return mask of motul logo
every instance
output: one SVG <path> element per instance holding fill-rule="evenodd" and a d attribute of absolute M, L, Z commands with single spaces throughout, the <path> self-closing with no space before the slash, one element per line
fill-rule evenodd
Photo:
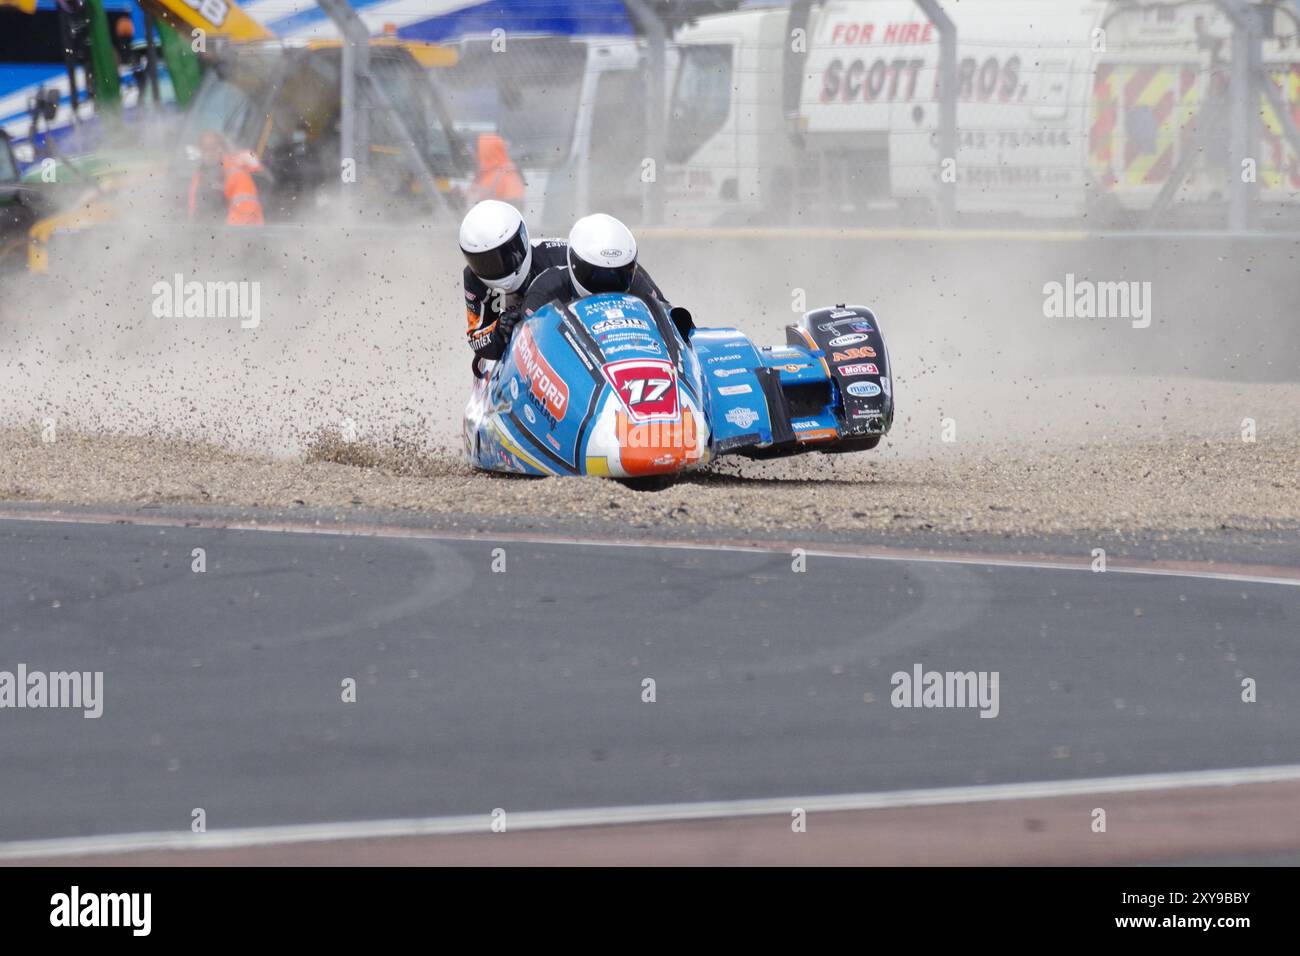
<path fill-rule="evenodd" d="M 831 339 L 828 344 L 833 348 L 848 346 L 857 344 L 868 340 L 868 335 L 861 333 L 851 333 Z"/>
<path fill-rule="evenodd" d="M 531 393 L 540 400 L 557 421 L 563 418 L 569 399 L 569 390 L 567 385 L 555 372 L 538 351 L 530 329 L 526 326 L 518 333 L 514 350 L 517 365 L 529 380 Z"/>

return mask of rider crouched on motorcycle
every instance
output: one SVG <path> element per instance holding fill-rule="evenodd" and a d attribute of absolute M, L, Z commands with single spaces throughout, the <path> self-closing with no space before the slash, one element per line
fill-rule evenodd
<path fill-rule="evenodd" d="M 538 276 L 567 262 L 567 242 L 559 239 L 542 239 L 532 242 L 521 214 L 513 205 L 495 200 L 486 200 L 476 204 L 466 215 L 460 227 L 459 242 L 467 263 L 463 276 L 468 325 L 467 336 L 475 355 L 475 372 L 481 373 L 481 361 L 493 361 L 501 358 L 519 315 L 524 295 Z"/>
<path fill-rule="evenodd" d="M 558 301 L 563 305 L 585 296 L 603 293 L 627 293 L 642 299 L 653 310 L 667 316 L 671 306 L 648 273 L 638 266 L 636 242 L 630 230 L 620 221 L 605 214 L 594 214 L 578 220 L 569 234 L 566 262 L 547 270 L 531 282 L 523 302 L 523 314 L 526 318 L 552 301 Z"/>

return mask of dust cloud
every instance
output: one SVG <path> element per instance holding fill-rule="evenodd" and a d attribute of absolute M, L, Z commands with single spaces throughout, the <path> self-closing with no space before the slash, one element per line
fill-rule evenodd
<path fill-rule="evenodd" d="M 950 443 L 952 453 L 1004 445 L 1171 435 L 1231 438 L 1249 417 L 1263 433 L 1297 432 L 1297 329 L 1289 303 L 1294 301 L 1294 256 L 1221 240 L 1066 242 L 789 238 L 713 240 L 647 230 L 641 260 L 672 300 L 693 310 L 699 325 L 735 325 L 762 343 L 781 343 L 799 305 L 866 304 L 876 310 L 896 375 L 898 419 L 883 449 L 902 455 Z M 278 457 L 297 456 L 322 429 L 377 442 L 398 435 L 433 449 L 456 449 L 470 379 L 454 222 L 397 228 L 311 224 L 210 232 L 181 229 L 146 203 L 135 203 L 118 222 L 53 244 L 51 272 L 8 279 L 0 337 L 4 352 L 0 424 L 21 428 L 53 420 L 58 428 L 177 438 Z M 1149 326 L 1126 317 L 1069 318 L 1044 315 L 1045 285 L 1085 280 L 1148 283 Z M 257 325 L 234 316 L 195 318 L 157 314 L 160 290 L 168 310 L 178 274 L 182 282 L 250 283 L 257 287 Z"/>
<path fill-rule="evenodd" d="M 1295 449 L 1300 430 L 1300 326 L 1294 320 L 1297 245 L 1222 238 L 1108 237 L 1104 239 L 915 235 L 884 229 L 846 238 L 821 230 L 746 235 L 639 229 L 642 263 L 674 303 L 690 308 L 701 326 L 735 325 L 761 344 L 779 344 L 800 310 L 845 302 L 873 307 L 890 351 L 898 410 L 892 432 L 875 452 L 762 463 L 727 458 L 706 478 L 642 508 L 621 485 L 596 494 L 588 482 L 505 483 L 472 474 L 460 456 L 461 413 L 471 384 L 454 216 L 421 225 L 347 225 L 327 209 L 305 223 L 238 230 L 183 228 L 154 190 L 123 193 L 119 217 L 103 227 L 54 239 L 49 273 L 7 277 L 0 303 L 0 444 L 11 464 L 0 471 L 7 496 L 51 500 L 192 500 L 201 502 L 355 504 L 435 510 L 479 507 L 510 513 L 599 514 L 704 522 L 859 523 L 852 526 L 1011 530 L 1088 525 L 1212 527 L 1218 514 L 1207 489 L 1226 485 L 1256 489 L 1240 499 L 1233 520 L 1245 528 L 1300 520 Z M 256 318 L 168 314 L 178 282 L 245 284 L 256 291 Z M 1049 308 L 1051 285 L 1132 283 L 1131 314 L 1066 317 Z M 59 451 L 43 450 L 38 435 L 52 424 Z"/>

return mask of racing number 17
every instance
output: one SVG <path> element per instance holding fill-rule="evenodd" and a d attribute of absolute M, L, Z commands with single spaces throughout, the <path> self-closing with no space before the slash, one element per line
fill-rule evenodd
<path fill-rule="evenodd" d="M 633 405 L 654 402 L 661 398 L 671 384 L 671 380 L 666 378 L 656 378 L 652 379 L 632 379 L 624 383 L 625 390 L 629 393 L 628 404 Z"/>

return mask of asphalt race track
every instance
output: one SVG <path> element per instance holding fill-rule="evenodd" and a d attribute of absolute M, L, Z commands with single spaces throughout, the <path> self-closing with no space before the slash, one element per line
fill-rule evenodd
<path fill-rule="evenodd" d="M 146 832 L 189 833 L 193 809 L 203 808 L 209 830 L 481 815 L 486 832 L 494 808 L 516 813 L 975 787 L 1300 764 L 1297 702 L 1281 689 L 1300 685 L 1300 574 L 1169 573 L 1167 568 L 1091 570 L 1016 563 L 806 554 L 801 573 L 790 551 L 459 538 L 439 533 L 366 536 L 150 524 L 11 519 L 0 520 L 0 669 L 104 671 L 103 716 L 88 720 L 75 710 L 8 709 L 0 717 L 0 843 Z M 978 708 L 891 707 L 891 674 L 922 670 L 998 672 L 996 717 L 982 719 Z M 1257 702 L 1242 702 L 1245 678 L 1257 680 Z M 191 570 L 195 548 L 205 550 L 206 572 Z M 341 699 L 347 678 L 356 680 L 356 702 Z M 654 680 L 654 702 L 643 701 L 645 679 Z"/>

